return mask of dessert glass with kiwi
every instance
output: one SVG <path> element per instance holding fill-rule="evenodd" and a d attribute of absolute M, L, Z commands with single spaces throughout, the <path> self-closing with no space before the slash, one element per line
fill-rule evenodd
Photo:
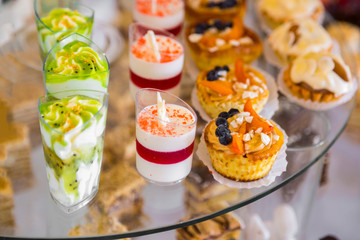
<path fill-rule="evenodd" d="M 86 89 L 99 91 L 103 92 L 107 92 L 109 76 L 109 64 L 105 55 L 98 46 L 89 39 L 77 33 L 75 33 L 59 41 L 50 51 L 45 59 L 43 66 L 45 85 L 47 93 L 52 93 L 70 90 L 82 90 Z"/>
<path fill-rule="evenodd" d="M 40 98 L 38 104 L 41 134 L 45 159 L 45 165 L 49 184 L 49 188 L 51 196 L 57 205 L 66 212 L 70 213 L 86 205 L 96 194 L 98 189 L 103 150 L 103 146 L 108 100 L 108 94 L 99 91 L 87 90 L 72 90 L 65 91 L 60 94 L 48 94 Z"/>
<path fill-rule="evenodd" d="M 52 47 L 63 38 L 73 33 L 79 33 L 87 37 L 91 37 L 94 17 L 94 10 L 81 4 L 77 0 L 73 1 L 67 0 L 63 1 L 53 0 L 34 0 L 34 6 L 35 16 L 37 28 L 41 59 L 43 60 Z"/>

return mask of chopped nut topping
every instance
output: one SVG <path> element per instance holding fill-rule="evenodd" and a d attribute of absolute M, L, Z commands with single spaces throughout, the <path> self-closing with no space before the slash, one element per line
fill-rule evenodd
<path fill-rule="evenodd" d="M 263 143 L 263 144 L 267 146 L 270 142 L 271 140 L 269 136 L 263 133 L 261 133 L 261 139 Z"/>
<path fill-rule="evenodd" d="M 190 42 L 195 43 L 201 40 L 201 39 L 203 35 L 202 34 L 192 33 L 194 34 L 190 34 L 188 37 Z"/>
<path fill-rule="evenodd" d="M 253 119 L 253 117 L 251 116 L 246 116 L 245 119 L 246 122 L 251 123 Z"/>

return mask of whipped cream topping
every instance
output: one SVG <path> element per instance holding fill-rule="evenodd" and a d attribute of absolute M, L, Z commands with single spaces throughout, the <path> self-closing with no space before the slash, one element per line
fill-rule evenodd
<path fill-rule="evenodd" d="M 318 52 L 328 50 L 332 47 L 332 39 L 323 27 L 311 19 L 294 22 L 288 22 L 283 24 L 274 30 L 269 36 L 268 40 L 273 49 L 277 51 L 282 54 L 290 55 L 294 55 L 303 54 L 310 52 Z"/>
<path fill-rule="evenodd" d="M 344 94 L 348 92 L 352 89 L 353 85 L 351 79 L 351 75 L 349 67 L 344 63 L 342 59 L 335 56 L 331 54 L 319 54 L 311 53 L 302 56 L 296 59 L 293 63 L 290 74 L 291 74 L 291 78 L 294 83 L 305 83 L 315 90 L 321 90 L 325 89 L 333 93 L 337 96 Z"/>
<path fill-rule="evenodd" d="M 285 19 L 290 20 L 299 19 L 303 19 L 311 15 L 315 12 L 317 8 L 321 7 L 322 3 L 318 0 L 265 0 L 261 0 L 258 6 L 261 12 L 264 12 L 272 18 L 277 20 L 281 20 Z"/>

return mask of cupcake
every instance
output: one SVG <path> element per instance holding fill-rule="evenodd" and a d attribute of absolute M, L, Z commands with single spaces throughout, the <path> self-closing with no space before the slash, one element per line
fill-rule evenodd
<path fill-rule="evenodd" d="M 278 60 L 281 65 L 285 66 L 287 65 L 298 56 L 306 53 L 313 52 L 320 52 L 324 51 L 329 52 L 331 51 L 333 46 L 333 42 L 330 36 L 323 27 L 311 19 L 301 21 L 287 22 L 275 29 L 268 37 L 267 42 L 270 48 L 275 54 L 276 60 Z M 268 59 L 271 63 L 275 62 Z"/>
<path fill-rule="evenodd" d="M 244 182 L 257 180 L 262 178 L 268 174 L 284 142 L 284 134 L 272 121 L 261 118 L 252 107 L 251 102 L 248 100 L 244 106 L 244 111 L 240 113 L 238 109 L 232 109 L 227 112 L 223 112 L 215 119 L 208 123 L 204 131 L 204 137 L 207 149 L 208 150 L 213 168 L 221 175 L 227 178 L 237 181 L 244 181 Z"/>
<path fill-rule="evenodd" d="M 252 67 L 244 65 L 241 60 L 237 60 L 234 65 L 230 67 L 226 65 L 222 67 L 218 66 L 210 70 L 201 72 L 198 76 L 196 82 L 196 93 L 200 104 L 207 114 L 212 118 L 217 117 L 219 113 L 232 108 L 242 109 L 247 100 L 250 100 L 256 112 L 258 113 L 262 110 L 268 99 L 269 95 L 269 91 L 264 76 Z"/>
<path fill-rule="evenodd" d="M 246 7 L 246 0 L 201 0 L 195 1 L 189 0 L 185 0 L 186 20 L 190 23 L 202 21 L 213 18 L 229 20 L 236 16 L 243 17 L 245 13 Z"/>
<path fill-rule="evenodd" d="M 201 70 L 206 70 L 214 66 L 234 63 L 238 58 L 242 59 L 245 63 L 249 63 L 256 59 L 261 55 L 262 49 L 261 41 L 257 34 L 243 25 L 243 21 L 240 17 L 236 17 L 229 21 L 225 21 L 214 19 L 209 20 L 188 26 L 185 31 L 186 39 L 191 54 L 197 67 Z"/>
<path fill-rule="evenodd" d="M 355 85 L 349 68 L 340 57 L 329 53 L 309 53 L 299 57 L 287 68 L 283 72 L 281 80 L 285 83 L 286 86 L 295 97 L 302 100 L 309 100 L 318 103 L 328 103 L 340 100 L 343 96 L 352 91 Z"/>
<path fill-rule="evenodd" d="M 320 0 L 270 0 L 260 0 L 257 5 L 257 9 L 260 20 L 266 28 L 263 30 L 269 31 L 273 30 L 282 24 L 289 21 L 311 19 L 319 23 L 322 21 L 324 13 L 324 8 Z"/>

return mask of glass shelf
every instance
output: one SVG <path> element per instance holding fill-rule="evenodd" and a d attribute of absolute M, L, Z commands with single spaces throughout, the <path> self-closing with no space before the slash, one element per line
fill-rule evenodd
<path fill-rule="evenodd" d="M 66 214 L 56 207 L 50 198 L 44 164 L 44 160 L 37 120 L 30 125 L 31 151 L 31 164 L 33 171 L 33 184 L 25 189 L 15 190 L 15 207 L 13 212 L 16 224 L 15 228 L 8 232 L 0 230 L 0 236 L 7 236 L 17 238 L 66 238 L 70 229 L 88 221 L 98 221 L 105 217 L 114 217 L 128 220 L 126 224 L 129 230 L 125 232 L 105 235 L 88 236 L 88 239 L 115 239 L 140 236 L 161 232 L 186 226 L 210 219 L 243 207 L 274 192 L 295 179 L 306 171 L 322 157 L 335 142 L 344 129 L 355 104 L 354 99 L 345 104 L 328 111 L 318 112 L 307 110 L 287 101 L 284 97 L 280 96 L 280 108 L 272 118 L 288 133 L 289 143 L 287 154 L 288 167 L 286 171 L 269 186 L 250 189 L 228 190 L 231 194 L 214 197 L 210 197 L 208 205 L 202 210 L 202 214 L 185 221 L 181 221 L 195 206 L 189 205 L 188 183 L 191 177 L 187 178 L 183 183 L 168 187 L 162 187 L 146 183 L 141 187 L 139 199 L 126 207 L 132 210 L 124 213 L 95 214 L 90 213 L 98 210 L 98 201 L 103 197 L 101 189 L 94 200 L 86 207 L 72 214 Z M 109 91 L 110 96 L 108 118 L 105 141 L 105 149 L 102 176 L 117 167 L 120 174 L 134 169 L 135 159 L 135 136 L 135 127 L 134 123 L 135 113 L 134 104 L 129 93 L 128 84 L 129 80 L 128 71 L 128 52 L 124 50 L 119 59 L 112 63 L 111 68 Z M 6 64 L 0 67 L 0 73 L 3 77 L 0 82 L 7 91 L 2 91 L 3 96 L 11 96 L 15 90 L 17 84 L 42 84 L 42 73 L 38 71 L 38 51 L 36 35 L 27 27 L 26 36 L 22 35 L 25 31 L 15 35 L 15 41 L 2 47 L 2 54 L 0 62 Z M 186 68 L 183 76 L 181 88 L 181 97 L 190 103 L 190 94 L 194 84 L 193 75 Z M 275 76 L 277 72 L 274 68 L 270 67 L 260 58 L 258 65 Z M 195 175 L 200 161 L 194 153 L 194 165 L 191 175 Z M 197 136 L 200 136 L 205 123 L 199 117 Z M 126 162 L 126 168 L 119 168 L 119 162 Z M 211 200 L 222 203 L 214 205 Z M 21 43 L 25 38 L 26 44 Z M 9 62 L 13 63 L 10 67 Z"/>

